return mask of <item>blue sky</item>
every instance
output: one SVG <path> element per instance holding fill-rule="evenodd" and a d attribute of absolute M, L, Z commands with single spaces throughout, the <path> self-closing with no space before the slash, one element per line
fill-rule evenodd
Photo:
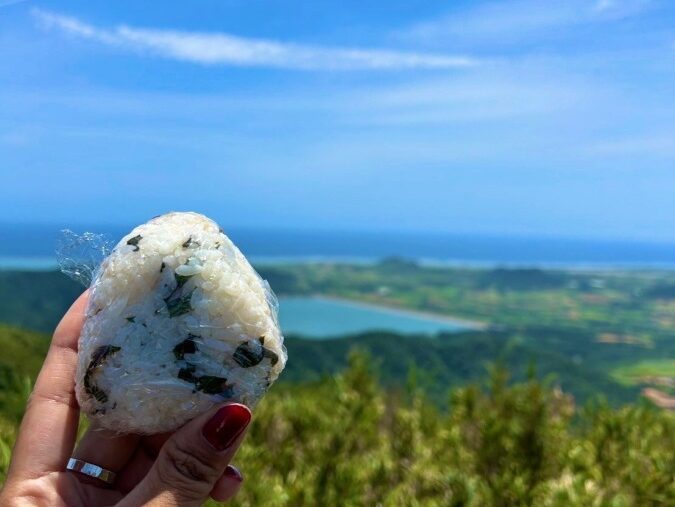
<path fill-rule="evenodd" d="M 204 211 L 226 225 L 318 229 L 411 230 L 663 240 L 675 241 L 675 2 L 654 0 L 480 1 L 361 1 L 219 0 L 184 2 L 118 0 L 114 2 L 0 0 L 0 208 L 3 222 L 134 223 L 171 209 Z"/>

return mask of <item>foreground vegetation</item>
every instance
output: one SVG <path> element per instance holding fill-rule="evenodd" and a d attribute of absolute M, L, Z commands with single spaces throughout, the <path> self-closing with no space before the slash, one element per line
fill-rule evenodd
<path fill-rule="evenodd" d="M 504 370 L 495 367 L 485 385 L 472 385 L 453 391 L 443 409 L 427 401 L 411 377 L 406 389 L 392 391 L 381 388 L 372 372 L 372 361 L 362 354 L 353 354 L 347 371 L 312 383 L 276 385 L 258 407 L 250 433 L 236 460 L 247 480 L 234 504 L 242 506 L 356 506 L 367 505 L 408 506 L 606 506 L 672 505 L 675 501 L 675 460 L 675 419 L 673 415 L 644 405 L 613 409 L 601 404 L 578 409 L 567 395 L 532 378 L 509 386 Z M 17 421 L 0 418 L 0 484 L 6 470 Z"/>

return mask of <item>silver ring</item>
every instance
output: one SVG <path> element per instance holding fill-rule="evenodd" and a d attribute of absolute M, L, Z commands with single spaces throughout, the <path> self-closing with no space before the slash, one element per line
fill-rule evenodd
<path fill-rule="evenodd" d="M 113 484 L 116 477 L 116 473 L 93 464 L 74 458 L 70 458 L 66 467 L 67 470 L 77 472 L 94 478 L 102 481 L 108 484 Z"/>

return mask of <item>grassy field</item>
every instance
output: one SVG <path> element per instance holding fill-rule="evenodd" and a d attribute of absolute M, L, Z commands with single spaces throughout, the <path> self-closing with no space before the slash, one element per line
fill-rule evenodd
<path fill-rule="evenodd" d="M 658 359 L 656 360 L 642 361 L 631 365 L 617 368 L 613 372 L 614 377 L 621 382 L 627 385 L 632 385 L 641 384 L 648 381 L 648 377 L 673 377 L 675 374 L 675 359 Z"/>
<path fill-rule="evenodd" d="M 644 394 L 655 403 L 661 406 L 665 406 L 670 407 L 675 399 L 675 359 L 655 359 L 649 360 L 634 362 L 625 366 L 616 367 L 612 372 L 612 377 L 618 382 L 626 386 L 639 386 L 644 388 L 643 394 Z"/>

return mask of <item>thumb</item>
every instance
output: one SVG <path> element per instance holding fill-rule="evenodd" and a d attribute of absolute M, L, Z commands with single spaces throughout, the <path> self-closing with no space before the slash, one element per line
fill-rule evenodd
<path fill-rule="evenodd" d="M 154 464 L 144 479 L 119 503 L 117 507 L 142 505 L 147 506 L 175 507 L 202 506 L 234 455 L 240 444 L 251 418 L 251 414 L 248 408 L 240 404 L 228 404 L 195 419 L 184 426 L 165 442 Z"/>

